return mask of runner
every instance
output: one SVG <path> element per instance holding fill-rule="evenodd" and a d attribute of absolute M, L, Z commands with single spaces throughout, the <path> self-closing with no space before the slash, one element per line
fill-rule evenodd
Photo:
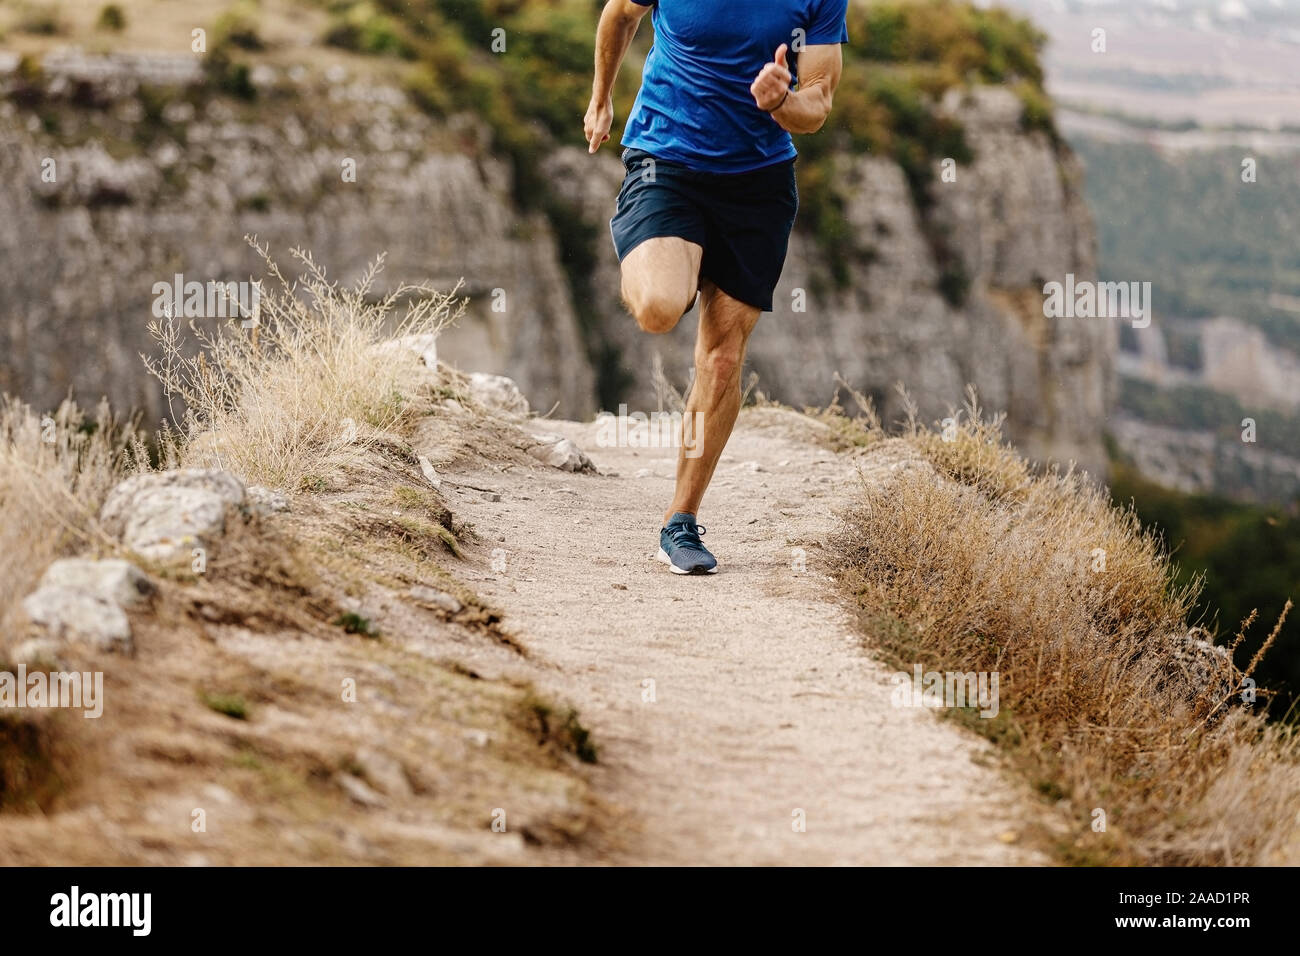
<path fill-rule="evenodd" d="M 781 273 L 798 204 L 791 133 L 815 133 L 827 119 L 842 67 L 840 44 L 847 41 L 846 0 L 770 0 L 740 5 L 719 0 L 609 0 L 597 26 L 593 92 L 583 127 L 592 154 L 608 139 L 613 119 L 612 89 L 619 68 L 644 14 L 653 8 L 655 39 L 623 137 L 625 176 L 610 226 L 620 263 L 622 299 L 644 332 L 670 332 L 699 297 L 700 315 L 695 352 L 695 373 L 684 420 L 698 423 L 692 457 L 679 452 L 675 495 L 661 527 L 659 557 L 677 574 L 715 573 L 718 563 L 701 541 L 705 529 L 696 522 L 699 506 L 739 413 L 741 373 L 748 339 L 762 311 L 772 311 L 772 295 Z"/>

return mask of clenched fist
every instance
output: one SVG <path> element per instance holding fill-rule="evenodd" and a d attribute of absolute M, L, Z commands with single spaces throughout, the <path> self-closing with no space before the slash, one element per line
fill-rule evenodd
<path fill-rule="evenodd" d="M 589 145 L 589 154 L 594 154 L 603 142 L 608 141 L 613 118 L 613 109 L 612 98 L 608 97 L 602 100 L 593 97 L 584 118 L 584 135 Z"/>
<path fill-rule="evenodd" d="M 766 64 L 751 85 L 751 92 L 758 107 L 766 112 L 771 112 L 779 107 L 789 93 L 792 75 L 786 64 L 787 45 L 782 43 L 775 52 L 774 61 Z"/>

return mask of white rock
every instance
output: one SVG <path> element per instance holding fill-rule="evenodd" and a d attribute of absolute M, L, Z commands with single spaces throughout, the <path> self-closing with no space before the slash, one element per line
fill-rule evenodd
<path fill-rule="evenodd" d="M 417 458 L 419 466 L 423 475 L 430 484 L 436 489 L 440 489 L 442 481 L 431 462 L 428 458 L 422 455 L 418 455 Z"/>
<path fill-rule="evenodd" d="M 480 404 L 505 414 L 523 417 L 529 414 L 528 402 L 514 381 L 504 376 L 481 373 L 470 373 L 470 394 Z"/>
<path fill-rule="evenodd" d="M 359 778 L 350 774 L 341 772 L 334 775 L 338 784 L 352 800 L 363 806 L 372 807 L 383 807 L 386 802 L 383 797 Z"/>
<path fill-rule="evenodd" d="M 246 494 L 243 484 L 230 473 L 217 469 L 185 469 L 138 475 L 124 480 L 110 492 L 99 515 L 106 531 L 143 557 L 165 562 L 189 558 L 193 547 L 205 545 L 223 532 L 227 507 L 244 505 Z"/>
<path fill-rule="evenodd" d="M 528 448 L 529 454 L 545 463 L 561 470 L 572 472 L 594 472 L 596 469 L 589 457 L 572 441 L 557 434 L 542 433 L 531 436 L 532 442 Z"/>
<path fill-rule="evenodd" d="M 58 586 L 46 586 L 39 588 L 23 600 L 22 607 L 29 619 L 47 631 L 50 636 L 59 640 L 88 644 L 100 649 L 129 654 L 134 650 L 129 622 L 123 609 L 112 601 L 93 593 L 75 588 Z"/>
<path fill-rule="evenodd" d="M 362 771 L 367 781 L 389 796 L 410 796 L 413 791 L 403 766 L 400 761 L 386 753 L 369 747 L 364 747 L 355 754 L 355 762 Z"/>
<path fill-rule="evenodd" d="M 62 652 L 65 646 L 64 642 L 46 636 L 21 641 L 8 655 L 14 664 L 45 664 L 54 670 L 63 670 L 67 669 L 63 661 Z"/>
<path fill-rule="evenodd" d="M 453 614 L 457 613 L 463 609 L 462 603 L 452 595 L 426 586 L 418 585 L 412 587 L 408 593 L 412 598 L 421 603 L 434 606 Z"/>
<path fill-rule="evenodd" d="M 87 592 L 123 607 L 131 607 L 144 601 L 155 589 L 149 578 L 133 564 L 123 559 L 96 560 L 87 558 L 70 558 L 55 561 L 47 569 L 40 581 L 39 587 L 64 588 Z"/>
<path fill-rule="evenodd" d="M 246 502 L 249 508 L 255 513 L 262 516 L 278 513 L 288 512 L 290 508 L 289 500 L 284 494 L 269 488 L 257 485 L 249 485 L 246 490 Z"/>
<path fill-rule="evenodd" d="M 380 355 L 404 351 L 415 353 L 426 367 L 436 370 L 438 366 L 437 335 L 432 333 L 409 335 L 382 343 L 375 347 L 375 352 Z"/>

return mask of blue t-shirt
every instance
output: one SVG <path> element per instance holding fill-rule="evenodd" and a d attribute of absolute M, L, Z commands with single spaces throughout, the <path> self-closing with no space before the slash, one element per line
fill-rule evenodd
<path fill-rule="evenodd" d="M 773 62 L 777 48 L 801 38 L 803 45 L 847 43 L 846 13 L 848 0 L 751 0 L 745 3 L 723 0 L 633 0 L 641 6 L 656 6 L 652 14 L 655 38 L 643 72 L 642 84 L 624 131 L 623 145 L 643 150 L 659 158 L 709 172 L 740 173 L 794 158 L 796 153 L 790 134 L 756 105 L 749 88 L 766 62 Z M 791 51 L 786 61 L 793 74 L 796 59 Z"/>

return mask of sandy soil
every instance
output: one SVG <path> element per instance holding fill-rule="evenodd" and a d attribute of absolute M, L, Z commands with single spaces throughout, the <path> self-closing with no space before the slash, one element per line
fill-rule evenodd
<path fill-rule="evenodd" d="M 475 491 L 457 495 L 453 507 L 482 537 L 461 576 L 502 609 L 552 689 L 574 703 L 600 748 L 592 784 L 615 810 L 615 843 L 587 854 L 595 862 L 670 864 L 1004 864 L 1047 862 L 1024 839 L 1033 804 L 996 766 L 989 744 L 927 711 L 891 706 L 889 669 L 874 660 L 826 573 L 824 542 L 862 475 L 851 461 L 821 448 L 803 416 L 766 408 L 742 415 L 699 518 L 722 570 L 709 577 L 676 577 L 654 559 L 662 510 L 670 498 L 674 465 L 671 449 L 601 448 L 594 425 L 534 421 L 532 429 L 558 431 L 582 445 L 604 474 L 592 476 L 508 464 L 451 470 L 454 480 L 501 492 L 495 503 Z M 806 570 L 796 570 L 798 548 L 806 554 Z"/>

